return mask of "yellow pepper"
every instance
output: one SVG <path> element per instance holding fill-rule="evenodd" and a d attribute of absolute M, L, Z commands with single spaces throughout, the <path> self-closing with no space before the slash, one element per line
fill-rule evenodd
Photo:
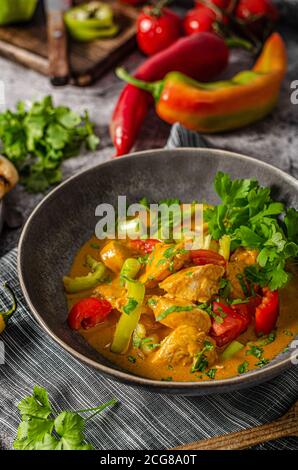
<path fill-rule="evenodd" d="M 11 308 L 6 312 L 0 312 L 0 334 L 3 332 L 9 319 L 17 309 L 17 303 L 16 298 L 14 293 L 7 283 L 5 283 L 4 286 L 10 293 L 11 294 L 13 303 Z"/>

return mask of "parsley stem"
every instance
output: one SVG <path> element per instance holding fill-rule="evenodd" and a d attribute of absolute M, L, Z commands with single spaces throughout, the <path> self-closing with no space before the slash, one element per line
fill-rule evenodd
<path fill-rule="evenodd" d="M 94 411 L 97 412 L 91 416 L 90 418 L 94 416 L 96 414 L 102 411 L 107 407 L 115 405 L 117 402 L 117 400 L 115 398 L 104 404 L 100 405 L 96 407 L 84 409 L 74 412 L 77 413 L 84 413 Z"/>

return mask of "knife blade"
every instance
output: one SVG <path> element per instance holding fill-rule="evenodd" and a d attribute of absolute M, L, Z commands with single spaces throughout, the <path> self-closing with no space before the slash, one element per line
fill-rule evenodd
<path fill-rule="evenodd" d="M 64 19 L 64 12 L 71 7 L 71 0 L 45 0 L 45 5 L 47 13 L 47 23 L 48 45 L 49 73 L 51 81 L 54 86 L 62 86 L 68 84 L 70 73 L 68 54 L 67 34 Z"/>

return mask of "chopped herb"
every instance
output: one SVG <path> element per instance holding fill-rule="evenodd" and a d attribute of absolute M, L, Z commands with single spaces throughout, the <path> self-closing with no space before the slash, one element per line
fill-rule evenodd
<path fill-rule="evenodd" d="M 196 374 L 195 376 L 196 378 L 201 380 L 202 378 L 203 380 L 203 375 L 200 375 Z"/>
<path fill-rule="evenodd" d="M 239 281 L 240 284 L 243 292 L 246 296 L 249 296 L 249 292 L 245 281 L 244 278 L 243 274 L 239 274 L 236 276 Z"/>
<path fill-rule="evenodd" d="M 168 370 L 173 370 L 174 368 L 170 363 L 167 367 Z"/>
<path fill-rule="evenodd" d="M 262 367 L 266 365 L 270 362 L 269 359 L 263 358 L 255 364 L 255 366 L 260 367 Z"/>
<path fill-rule="evenodd" d="M 129 362 L 134 363 L 132 364 L 136 363 L 136 357 L 135 357 L 131 355 L 130 354 L 127 358 Z"/>
<path fill-rule="evenodd" d="M 156 299 L 152 298 L 150 298 L 149 300 L 148 298 L 147 304 L 151 306 L 153 306 L 157 305 L 157 303 Z"/>
<path fill-rule="evenodd" d="M 176 249 L 176 247 L 174 246 L 172 247 L 167 248 L 163 254 L 164 258 L 168 259 L 173 257 L 175 253 Z"/>
<path fill-rule="evenodd" d="M 286 328 L 283 332 L 284 335 L 289 336 L 294 336 L 292 332 L 289 330 L 287 329 Z"/>
<path fill-rule="evenodd" d="M 172 272 L 174 271 L 174 260 L 171 260 L 169 266 L 169 271 Z"/>
<path fill-rule="evenodd" d="M 259 343 L 261 346 L 265 346 L 275 341 L 276 337 L 276 330 L 274 330 L 270 332 L 269 335 L 266 336 L 260 339 Z"/>
<path fill-rule="evenodd" d="M 160 321 L 167 317 L 170 314 L 176 312 L 190 311 L 194 309 L 194 307 L 193 305 L 185 306 L 175 306 L 175 305 L 170 307 L 160 314 L 156 319 L 158 321 Z"/>
<path fill-rule="evenodd" d="M 285 353 L 289 351 L 289 347 L 287 345 L 287 348 L 286 346 L 282 352 Z"/>
<path fill-rule="evenodd" d="M 190 271 L 185 274 L 188 278 L 189 277 L 193 275 L 193 273 L 194 272 Z"/>
<path fill-rule="evenodd" d="M 230 295 L 231 289 L 231 284 L 229 280 L 225 278 L 222 278 L 220 282 L 219 291 L 219 296 L 227 300 Z"/>
<path fill-rule="evenodd" d="M 133 298 L 129 298 L 128 301 L 128 303 L 123 307 L 123 311 L 128 315 L 129 315 L 135 310 L 138 305 L 138 304 L 137 300 Z"/>
<path fill-rule="evenodd" d="M 241 374 L 246 373 L 248 371 L 249 363 L 246 361 L 243 362 L 243 363 L 238 366 L 238 373 Z"/>
<path fill-rule="evenodd" d="M 146 265 L 148 263 L 149 253 L 145 255 L 137 258 L 140 263 L 141 264 Z"/>
<path fill-rule="evenodd" d="M 144 206 L 147 210 L 148 209 L 150 204 L 149 203 L 149 199 L 148 201 L 147 197 L 143 197 L 139 200 L 139 204 Z"/>
<path fill-rule="evenodd" d="M 251 345 L 249 350 L 246 351 L 246 355 L 252 355 L 257 358 L 260 359 L 264 351 L 263 348 L 259 347 L 255 345 Z"/>
<path fill-rule="evenodd" d="M 165 381 L 170 382 L 168 381 L 173 381 L 173 377 L 169 376 L 165 378 L 161 378 L 161 381 Z"/>
<path fill-rule="evenodd" d="M 249 303 L 249 299 L 235 299 L 231 301 L 231 305 L 234 305 L 245 304 Z"/>
<path fill-rule="evenodd" d="M 214 379 L 217 371 L 217 369 L 215 368 L 211 369 L 205 374 L 211 379 Z"/>
<path fill-rule="evenodd" d="M 210 305 L 206 303 L 202 303 L 198 305 L 198 308 L 205 311 L 211 316 L 212 316 L 212 307 L 210 303 Z"/>
<path fill-rule="evenodd" d="M 90 247 L 97 250 L 100 249 L 100 245 L 96 243 L 92 243 L 91 242 Z"/>
<path fill-rule="evenodd" d="M 167 259 L 165 258 L 161 258 L 158 262 L 156 266 L 159 266 L 164 264 L 167 263 Z"/>
<path fill-rule="evenodd" d="M 208 361 L 206 356 L 205 353 L 207 351 L 211 351 L 214 347 L 214 346 L 210 341 L 206 340 L 204 343 L 203 348 L 195 355 L 193 364 L 191 370 L 192 373 L 197 372 L 203 372 L 207 369 L 208 365 Z"/>

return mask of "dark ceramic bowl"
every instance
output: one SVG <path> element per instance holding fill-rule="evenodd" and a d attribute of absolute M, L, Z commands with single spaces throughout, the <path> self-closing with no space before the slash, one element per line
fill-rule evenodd
<path fill-rule="evenodd" d="M 271 187 L 275 197 L 291 206 L 298 207 L 298 181 L 272 166 L 248 157 L 223 151 L 203 149 L 180 149 L 178 150 L 159 150 L 142 152 L 102 164 L 74 176 L 49 194 L 35 210 L 27 222 L 22 234 L 19 246 L 18 268 L 21 285 L 25 296 L 34 316 L 53 339 L 79 360 L 119 380 L 135 386 L 145 386 L 153 391 L 191 395 L 206 394 L 227 391 L 250 386 L 272 378 L 291 365 L 290 352 L 281 354 L 266 367 L 230 379 L 209 381 L 201 383 L 187 382 L 170 382 L 156 381 L 139 377 L 118 368 L 92 349 L 79 334 L 69 329 L 66 322 L 67 314 L 67 307 L 61 279 L 64 274 L 68 272 L 75 254 L 82 244 L 92 236 L 96 222 L 95 207 L 102 202 L 115 204 L 118 195 L 126 195 L 129 203 L 135 202 L 145 195 L 152 201 L 170 197 L 177 197 L 186 202 L 196 199 L 206 200 L 211 203 L 218 203 L 213 187 L 213 179 L 218 170 L 230 173 L 232 177 L 258 178 L 261 184 Z"/>

